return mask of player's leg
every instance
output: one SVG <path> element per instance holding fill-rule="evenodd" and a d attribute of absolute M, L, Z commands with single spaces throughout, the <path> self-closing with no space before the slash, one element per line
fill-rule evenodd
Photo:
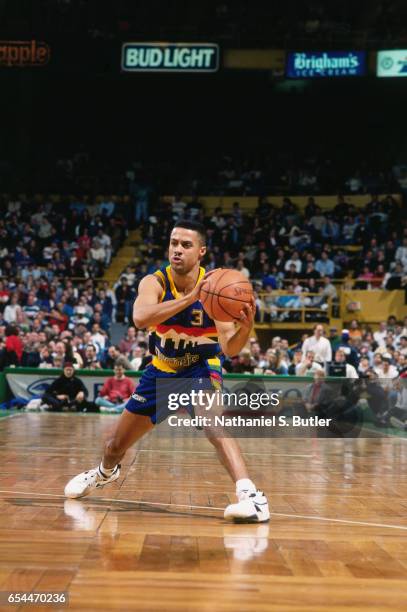
<path fill-rule="evenodd" d="M 121 415 L 116 428 L 112 436 L 105 442 L 104 453 L 102 461 L 103 468 L 110 470 L 115 468 L 123 458 L 127 450 L 149 431 L 154 427 L 150 417 L 131 412 L 125 409 Z"/>
<path fill-rule="evenodd" d="M 100 465 L 93 469 L 83 472 L 69 481 L 65 488 L 65 495 L 73 499 L 87 495 L 94 489 L 105 485 L 117 479 L 120 474 L 120 462 L 128 448 L 154 427 L 156 394 L 156 368 L 148 367 L 145 371 L 137 387 L 136 391 L 129 400 L 124 411 L 120 416 L 113 434 L 105 444 L 103 459 Z"/>
<path fill-rule="evenodd" d="M 210 412 L 212 418 L 211 425 L 203 428 L 208 441 L 214 446 L 221 462 L 231 477 L 236 486 L 237 503 L 229 505 L 225 510 L 224 517 L 228 520 L 233 520 L 237 522 L 263 522 L 268 521 L 270 516 L 267 499 L 262 492 L 257 490 L 256 486 L 249 476 L 248 469 L 238 442 L 221 427 L 212 425 L 214 415 L 220 416 L 223 410 L 221 394 L 217 393 Z M 208 415 L 204 405 L 195 407 L 195 414 L 200 415 Z M 216 393 L 212 388 L 208 393 Z"/>
<path fill-rule="evenodd" d="M 234 482 L 243 479 L 248 479 L 249 477 L 247 466 L 242 454 L 240 447 L 235 439 L 231 438 L 223 438 L 212 434 L 210 430 L 205 432 L 208 439 L 214 447 L 220 461 L 227 471 Z"/>
<path fill-rule="evenodd" d="M 270 516 L 267 499 L 261 491 L 257 490 L 257 487 L 249 477 L 249 473 L 239 445 L 236 440 L 230 437 L 221 437 L 219 430 L 214 431 L 210 428 L 204 428 L 208 441 L 213 445 L 217 452 L 219 459 L 228 472 L 236 486 L 237 503 L 228 505 L 223 516 L 228 520 L 233 520 L 237 522 L 263 522 L 268 521 Z"/>
<path fill-rule="evenodd" d="M 133 413 L 125 409 L 119 418 L 119 421 L 112 436 L 105 443 L 103 458 L 99 466 L 78 475 L 69 481 L 65 488 L 65 496 L 71 498 L 78 498 L 89 494 L 93 490 L 117 480 L 120 474 L 120 462 L 129 448 L 149 431 L 154 427 L 150 417 Z"/>

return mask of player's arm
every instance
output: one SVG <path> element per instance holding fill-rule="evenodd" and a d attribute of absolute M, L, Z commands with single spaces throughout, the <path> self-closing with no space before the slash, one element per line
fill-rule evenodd
<path fill-rule="evenodd" d="M 180 298 L 160 303 L 160 299 L 162 294 L 163 289 L 157 277 L 153 275 L 148 275 L 141 280 L 138 290 L 138 296 L 134 302 L 133 311 L 133 321 L 136 327 L 140 329 L 146 328 L 157 325 L 162 322 L 173 316 L 187 307 L 191 303 L 191 293 Z"/>
<path fill-rule="evenodd" d="M 219 342 L 223 352 L 228 357 L 234 357 L 243 349 L 248 342 L 253 325 L 255 312 L 255 302 L 253 298 L 253 303 L 244 306 L 241 312 L 241 318 L 235 321 L 240 325 L 237 329 L 234 322 L 225 322 L 215 321 L 215 323 L 218 333 Z"/>

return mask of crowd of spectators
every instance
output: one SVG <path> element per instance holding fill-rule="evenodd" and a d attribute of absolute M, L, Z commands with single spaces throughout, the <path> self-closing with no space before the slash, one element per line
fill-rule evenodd
<path fill-rule="evenodd" d="M 112 366 L 111 355 L 110 328 L 113 321 L 127 322 L 135 294 L 133 287 L 134 276 L 129 278 L 124 273 L 112 289 L 107 281 L 98 281 L 127 234 L 127 225 L 113 198 L 100 198 L 98 202 L 89 203 L 83 198 L 73 198 L 57 202 L 47 198 L 39 205 L 35 199 L 21 199 L 13 197 L 1 203 L 0 236 L 0 369 L 8 365 L 17 365 L 33 367 L 61 367 L 67 359 L 77 367 L 96 368 L 108 363 Z"/>
<path fill-rule="evenodd" d="M 360 194 L 394 192 L 407 192 L 407 167 L 402 164 L 378 168 L 365 161 L 357 168 L 334 159 L 319 158 L 317 154 L 301 155 L 296 159 L 287 155 L 274 153 L 273 156 L 261 155 L 253 159 L 225 154 L 218 159 L 216 157 L 203 163 L 205 169 L 195 172 L 192 166 L 189 171 L 190 179 L 182 185 L 186 191 L 198 190 L 202 193 L 210 193 L 216 195 L 259 195 L 267 193 L 314 195 L 338 192 L 355 195 Z M 184 180 L 188 173 L 184 173 Z"/>
<path fill-rule="evenodd" d="M 207 217 L 198 198 L 188 202 L 176 194 L 171 204 L 162 201 L 143 227 L 144 243 L 142 270 L 149 273 L 167 262 L 167 238 L 173 222 L 182 218 L 204 221 L 206 225 L 208 254 L 205 264 L 208 269 L 223 267 L 237 268 L 252 281 L 256 291 L 257 321 L 266 323 L 274 320 L 295 322 L 301 320 L 299 309 L 309 308 L 305 322 L 327 322 L 329 318 L 328 307 L 330 303 L 335 309 L 338 295 L 335 280 L 341 280 L 347 288 L 366 289 L 400 289 L 405 287 L 407 279 L 407 223 L 401 208 L 393 197 L 372 195 L 365 208 L 357 208 L 348 202 L 346 196 L 338 196 L 336 206 L 331 210 L 322 210 L 311 195 L 303 211 L 289 197 L 284 198 L 283 206 L 276 206 L 267 198 L 260 198 L 254 214 L 245 214 L 237 200 L 231 212 L 224 212 L 220 207 Z M 287 293 L 277 295 L 275 289 L 284 289 Z"/>
<path fill-rule="evenodd" d="M 379 330 L 373 332 L 368 325 L 360 326 L 356 320 L 351 321 L 348 329 L 339 330 L 335 327 L 326 328 L 323 324 L 315 324 L 313 334 L 304 333 L 296 344 L 290 344 L 288 340 L 280 336 L 274 336 L 270 346 L 266 351 L 262 350 L 259 343 L 255 338 L 251 338 L 250 343 L 235 358 L 226 360 L 224 366 L 225 370 L 232 373 L 250 374 L 287 375 L 307 376 L 312 375 L 318 370 L 324 370 L 326 374 L 339 375 L 354 379 L 367 376 L 371 373 L 379 378 L 395 378 L 402 374 L 407 374 L 407 316 L 403 322 L 398 322 L 394 316 L 390 316 L 386 322 L 380 323 Z M 336 366 L 343 364 L 342 368 Z"/>
<path fill-rule="evenodd" d="M 379 329 L 373 332 L 369 326 L 360 326 L 356 320 L 351 321 L 349 329 L 330 328 L 326 333 L 323 325 L 315 324 L 313 335 L 303 334 L 299 342 L 290 346 L 288 340 L 279 336 L 273 337 L 271 346 L 264 352 L 256 338 L 251 338 L 249 344 L 235 358 L 226 360 L 224 364 L 225 371 L 236 374 L 257 374 L 269 376 L 295 376 L 308 377 L 313 381 L 306 389 L 307 403 L 301 403 L 301 409 L 314 414 L 330 414 L 335 418 L 351 410 L 355 411 L 362 397 L 373 413 L 373 422 L 380 427 L 393 426 L 407 431 L 407 317 L 399 323 L 394 316 L 389 316 L 388 320 L 381 323 Z M 348 379 L 348 387 L 325 382 L 328 375 L 331 381 Z"/>
<path fill-rule="evenodd" d="M 111 343 L 109 329 L 102 327 L 101 322 L 95 322 L 95 317 L 100 321 L 99 310 L 96 310 L 87 323 L 81 322 L 66 326 L 61 321 L 62 317 L 68 321 L 68 316 L 63 315 L 59 318 L 53 314 L 39 311 L 35 319 L 26 325 L 22 323 L 18 324 L 13 323 L 5 325 L 0 320 L 0 370 L 8 366 L 16 366 L 38 368 L 61 368 L 67 361 L 73 365 L 74 369 L 87 369 L 91 370 L 106 369 L 112 369 L 119 361 L 125 369 L 134 370 L 143 369 L 151 359 L 147 352 L 148 342 L 146 332 L 130 327 L 118 344 Z"/>
<path fill-rule="evenodd" d="M 281 207 L 262 197 L 253 215 L 246 214 L 237 200 L 229 214 L 218 208 L 208 216 L 198 198 L 186 203 L 180 195 L 170 202 L 163 200 L 154 206 L 145 194 L 139 198 L 138 220 L 143 236 L 139 260 L 130 263 L 112 288 L 107 282 L 96 281 L 126 235 L 126 226 L 113 198 L 106 198 L 93 205 L 79 199 L 62 207 L 48 202 L 37 205 L 14 198 L 7 202 L 0 224 L 1 243 L 0 258 L 0 368 L 11 365 L 59 369 L 69 362 L 73 369 L 119 368 L 141 370 L 150 362 L 147 333 L 131 327 L 131 310 L 141 278 L 167 263 L 168 234 L 174 222 L 181 218 L 201 220 L 206 223 L 208 254 L 205 264 L 208 269 L 222 266 L 237 268 L 253 282 L 256 291 L 257 321 L 296 320 L 291 310 L 307 306 L 320 312 L 311 312 L 307 321 L 328 322 L 328 302 L 337 303 L 337 289 L 333 279 L 353 279 L 353 285 L 362 288 L 384 288 L 389 290 L 403 287 L 407 273 L 407 224 L 400 208 L 392 196 L 372 196 L 364 209 L 358 209 L 340 195 L 333 210 L 322 210 L 310 195 L 305 210 L 301 210 L 287 197 Z M 374 335 L 369 328 L 360 329 L 356 320 L 350 324 L 348 333 L 331 330 L 326 340 L 321 324 L 317 326 L 319 338 L 304 336 L 296 346 L 290 346 L 287 339 L 274 337 L 269 348 L 263 352 L 255 340 L 234 359 L 225 361 L 225 371 L 289 375 L 310 375 L 334 363 L 341 374 L 352 379 L 368 373 L 381 377 L 396 377 L 404 373 L 407 350 L 407 321 L 401 324 L 391 318 Z M 125 337 L 117 344 L 111 342 L 111 324 L 115 321 L 130 325 Z M 117 404 L 107 388 L 100 405 L 107 409 Z M 317 348 L 325 342 L 325 354 Z M 277 289 L 286 289 L 285 294 L 276 294 Z"/>
<path fill-rule="evenodd" d="M 5 277 L 11 281 L 16 278 L 20 279 L 26 286 L 44 280 L 51 283 L 54 279 L 67 277 L 90 278 L 100 277 L 126 235 L 126 223 L 122 215 L 117 211 L 115 202 L 109 197 L 104 198 L 99 202 L 87 203 L 85 198 L 71 198 L 57 202 L 47 198 L 44 203 L 37 203 L 34 198 L 21 200 L 16 196 L 0 203 L 0 276 Z"/>

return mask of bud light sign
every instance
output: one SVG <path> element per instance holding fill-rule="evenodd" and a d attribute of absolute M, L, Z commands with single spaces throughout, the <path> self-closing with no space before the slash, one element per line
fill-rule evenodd
<path fill-rule="evenodd" d="M 125 43 L 122 48 L 122 70 L 134 72 L 144 71 L 153 72 L 214 72 L 218 70 L 219 64 L 219 48 L 217 44 L 165 43 Z"/>
<path fill-rule="evenodd" d="M 365 75 L 366 69 L 366 52 L 338 51 L 332 52 L 297 52 L 289 53 L 287 59 L 287 77 L 296 79 L 307 78 L 325 78 L 336 77 L 359 76 Z"/>

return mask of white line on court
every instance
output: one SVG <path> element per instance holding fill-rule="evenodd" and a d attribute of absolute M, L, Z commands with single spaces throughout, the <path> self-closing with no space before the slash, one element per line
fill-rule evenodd
<path fill-rule="evenodd" d="M 385 524 L 351 520 L 345 519 L 338 519 L 327 517 L 280 513 L 271 512 L 270 515 L 288 518 L 296 518 L 310 520 L 330 522 L 344 524 L 383 528 L 390 529 L 407 530 L 407 526 Z M 123 503 L 135 505 L 159 506 L 195 509 L 224 511 L 224 508 L 209 506 L 201 506 L 189 504 L 179 504 L 159 502 L 153 502 L 138 500 L 132 500 L 112 498 L 92 498 L 98 502 L 108 502 Z M 41 496 L 57 499 L 67 499 L 64 495 L 41 493 L 37 493 L 17 491 L 0 490 L 0 494 L 3 493 L 14 495 L 29 495 L 33 497 Z"/>
<path fill-rule="evenodd" d="M 175 453 L 198 454 L 206 454 L 217 455 L 212 451 L 205 451 L 185 450 L 163 449 L 136 449 L 140 452 L 168 453 Z M 299 454 L 277 453 L 262 453 L 248 452 L 242 451 L 242 454 L 246 455 L 259 456 L 273 456 L 290 457 L 311 458 L 315 456 L 311 454 Z"/>
<path fill-rule="evenodd" d="M 93 452 L 93 450 L 88 448 L 78 447 L 37 446 L 23 445 L 13 445 L 8 444 L 6 449 L 19 450 L 41 451 L 52 450 L 55 454 L 59 451 L 80 451 L 89 454 Z M 139 452 L 170 453 L 201 454 L 208 454 L 216 457 L 216 453 L 213 451 L 178 450 L 168 449 L 135 449 Z M 243 452 L 244 455 L 255 456 L 261 456 L 268 457 L 272 456 L 277 457 L 287 457 L 310 458 L 315 456 L 311 454 L 300 454 L 278 453 L 263 453 Z M 101 447 L 94 447 L 94 449 L 99 451 Z"/>

